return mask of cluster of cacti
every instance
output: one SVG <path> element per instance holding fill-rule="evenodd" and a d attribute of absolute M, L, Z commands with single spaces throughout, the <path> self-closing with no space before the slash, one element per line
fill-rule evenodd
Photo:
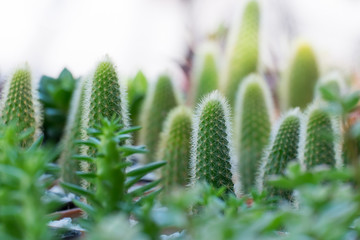
<path fill-rule="evenodd" d="M 26 67 L 17 69 L 12 76 L 6 83 L 3 91 L 0 108 L 1 120 L 5 123 L 16 122 L 18 133 L 26 131 L 33 131 L 27 138 L 23 139 L 21 145 L 24 146 L 29 146 L 41 133 L 40 127 L 42 120 L 36 92 L 35 85 L 32 79 L 30 70 L 28 66 L 24 66 Z"/>
<path fill-rule="evenodd" d="M 189 172 L 190 148 L 191 126 L 192 128 L 192 117 L 191 110 L 184 106 L 178 106 L 170 112 L 164 124 L 164 128 L 160 138 L 158 159 L 167 162 L 167 165 L 162 168 L 162 172 L 163 184 L 166 190 L 170 189 L 177 186 L 185 186 L 189 184 L 190 177 Z"/>
<path fill-rule="evenodd" d="M 150 152 L 146 156 L 146 162 L 151 162 L 155 161 L 155 157 L 154 153 L 156 152 L 158 145 L 160 134 L 163 128 L 163 122 L 167 115 L 171 109 L 178 105 L 178 101 L 175 90 L 170 78 L 166 75 L 161 75 L 158 79 L 156 83 L 150 88 L 147 94 L 143 110 L 141 122 L 142 129 L 141 136 L 141 142 L 146 145 Z"/>
<path fill-rule="evenodd" d="M 242 191 L 248 193 L 255 186 L 257 171 L 264 147 L 267 145 L 272 123 L 274 118 L 274 111 L 271 94 L 267 84 L 260 75 L 251 74 L 240 84 L 235 105 L 234 128 L 234 136 L 235 148 L 237 152 L 239 171 L 242 181 Z"/>
<path fill-rule="evenodd" d="M 236 92 L 241 81 L 249 74 L 257 71 L 259 54 L 259 30 L 260 14 L 258 2 L 254 0 L 251 0 L 246 6 L 245 10 L 244 10 L 240 28 L 234 30 L 233 42 L 229 44 L 228 55 L 228 61 L 225 74 L 224 91 L 225 95 L 228 99 L 231 106 L 234 106 Z"/>

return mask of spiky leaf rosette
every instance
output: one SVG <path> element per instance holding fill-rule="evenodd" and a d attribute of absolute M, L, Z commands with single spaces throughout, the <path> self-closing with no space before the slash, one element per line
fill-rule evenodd
<path fill-rule="evenodd" d="M 191 184 L 193 185 L 200 180 L 205 180 L 216 188 L 225 187 L 227 192 L 234 192 L 239 196 L 239 180 L 236 167 L 234 152 L 232 148 L 231 123 L 229 106 L 226 100 L 217 90 L 205 97 L 197 107 L 193 122 L 191 157 Z"/>
<path fill-rule="evenodd" d="M 259 191 L 266 190 L 269 194 L 269 196 L 278 196 L 288 200 L 292 199 L 292 192 L 290 191 L 280 189 L 270 186 L 267 182 L 272 175 L 283 175 L 288 163 L 293 160 L 297 160 L 300 137 L 300 128 L 302 119 L 302 115 L 298 107 L 287 112 L 281 119 L 279 119 L 276 125 L 272 130 L 270 137 L 270 142 L 263 154 L 257 182 Z"/>
<path fill-rule="evenodd" d="M 68 182 L 74 184 L 80 184 L 80 179 L 76 172 L 81 170 L 80 161 L 72 159 L 72 155 L 77 155 L 81 153 L 81 146 L 75 142 L 78 140 L 84 140 L 85 129 L 83 128 L 81 120 L 84 112 L 83 105 L 84 107 L 85 90 L 86 78 L 81 78 L 78 82 L 74 93 L 71 101 L 71 105 L 69 117 L 68 117 L 62 142 L 63 147 L 59 162 L 61 166 L 61 177 L 63 181 Z"/>
<path fill-rule="evenodd" d="M 162 169 L 163 184 L 166 190 L 169 190 L 173 187 L 189 185 L 190 174 L 189 174 L 190 148 L 190 142 L 192 122 L 192 114 L 190 108 L 183 106 L 178 106 L 169 113 L 164 125 L 164 129 L 161 134 L 159 146 L 158 159 L 168 163 Z"/>
<path fill-rule="evenodd" d="M 264 148 L 268 142 L 272 124 L 274 117 L 273 112 L 274 112 L 271 94 L 268 86 L 261 76 L 255 74 L 251 74 L 241 84 L 237 93 L 237 97 L 235 107 L 235 124 L 234 128 L 235 132 L 235 149 L 237 153 L 239 170 L 239 173 L 241 177 L 242 191 L 248 194 L 254 186 L 255 188 L 256 177 L 262 154 Z"/>
<path fill-rule="evenodd" d="M 160 132 L 162 131 L 163 123 L 164 120 L 171 109 L 178 105 L 178 102 L 173 85 L 170 78 L 166 75 L 161 75 L 158 79 L 155 85 L 151 86 L 150 90 L 146 96 L 143 114 L 141 121 L 141 125 L 143 128 L 141 131 L 141 142 L 146 145 L 146 146 L 149 151 L 146 155 L 146 162 L 151 162 L 155 161 L 155 153 L 157 149 L 160 136 Z"/>
<path fill-rule="evenodd" d="M 249 74 L 253 72 L 256 72 L 258 63 L 259 33 L 260 12 L 258 2 L 253 0 L 247 4 L 242 17 L 241 27 L 234 33 L 233 42 L 229 44 L 228 61 L 225 76 L 225 87 L 224 91 L 225 95 L 228 99 L 231 106 L 234 106 L 236 92 L 241 81 Z"/>
<path fill-rule="evenodd" d="M 3 93 L 1 105 L 1 118 L 4 123 L 16 122 L 18 133 L 31 129 L 35 132 L 21 141 L 21 146 L 29 146 L 34 140 L 41 132 L 40 128 L 41 124 L 40 107 L 38 101 L 34 83 L 32 81 L 31 74 L 28 66 L 16 70 L 9 81 L 6 84 Z"/>
<path fill-rule="evenodd" d="M 341 167 L 343 163 L 341 154 L 342 150 L 342 140 L 340 126 L 340 119 L 323 110 L 320 105 L 314 102 L 307 110 L 304 121 L 301 127 L 301 143 L 299 149 L 299 159 L 304 169 L 310 169 L 318 165 L 324 164 L 333 167 Z"/>
<path fill-rule="evenodd" d="M 312 102 L 314 95 L 315 86 L 317 82 L 319 75 L 317 63 L 315 54 L 313 50 L 309 44 L 302 42 L 297 45 L 295 54 L 288 69 L 284 79 L 282 79 L 280 87 L 280 98 L 283 110 L 296 107 L 300 107 L 302 110 L 306 108 L 308 104 Z"/>

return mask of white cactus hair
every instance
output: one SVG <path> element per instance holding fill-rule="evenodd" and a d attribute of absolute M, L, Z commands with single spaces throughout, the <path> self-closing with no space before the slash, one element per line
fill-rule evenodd
<path fill-rule="evenodd" d="M 190 186 L 193 187 L 198 179 L 196 176 L 196 172 L 197 162 L 196 156 L 198 136 L 199 130 L 200 118 L 204 108 L 208 102 L 213 101 L 218 101 L 221 105 L 224 111 L 224 115 L 226 130 L 226 137 L 229 144 L 229 151 L 231 168 L 230 170 L 232 174 L 232 179 L 234 186 L 234 192 L 237 197 L 241 197 L 241 188 L 240 177 L 238 173 L 238 169 L 235 152 L 233 146 L 232 135 L 231 120 L 231 112 L 230 107 L 225 97 L 220 94 L 218 90 L 215 90 L 204 97 L 200 102 L 197 107 L 194 115 L 192 124 L 193 124 L 192 130 L 191 143 L 190 171 L 191 180 L 190 181 Z"/>
<path fill-rule="evenodd" d="M 303 115 L 301 112 L 300 108 L 296 107 L 298 108 L 291 109 L 282 115 L 277 121 L 273 127 L 271 132 L 270 135 L 270 139 L 269 144 L 265 148 L 263 152 L 263 155 L 260 162 L 259 170 L 256 182 L 257 188 L 261 193 L 263 191 L 263 187 L 266 168 L 268 161 L 273 145 L 274 144 L 279 130 L 285 119 L 292 116 L 299 118 L 300 122 L 300 127 L 303 120 Z"/>
<path fill-rule="evenodd" d="M 299 157 L 299 161 L 304 172 L 306 170 L 305 157 L 305 150 L 307 134 L 307 127 L 311 113 L 315 110 L 320 109 L 324 106 L 320 99 L 315 101 L 306 109 L 300 129 L 300 142 L 298 151 Z M 335 164 L 335 168 L 340 168 L 343 166 L 342 151 L 342 143 L 343 141 L 342 136 L 341 123 L 340 116 L 331 115 L 331 113 L 327 113 L 329 116 L 331 122 L 331 126 L 334 136 L 334 144 Z"/>

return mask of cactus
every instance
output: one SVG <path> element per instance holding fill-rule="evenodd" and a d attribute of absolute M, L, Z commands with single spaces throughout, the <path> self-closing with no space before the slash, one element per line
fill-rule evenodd
<path fill-rule="evenodd" d="M 280 98 L 283 110 L 296 107 L 300 107 L 302 110 L 306 108 L 308 104 L 312 102 L 314 95 L 315 87 L 317 80 L 319 76 L 315 53 L 313 51 L 310 45 L 302 42 L 297 45 L 296 51 L 287 73 L 285 74 L 285 78 L 281 80 L 280 91 Z"/>
<path fill-rule="evenodd" d="M 30 71 L 28 66 L 16 70 L 9 81 L 5 84 L 0 108 L 1 118 L 4 123 L 16 122 L 18 133 L 31 129 L 34 132 L 29 136 L 21 141 L 21 145 L 25 147 L 30 145 L 41 133 L 40 127 L 42 123 L 41 113 L 34 82 L 32 80 Z"/>
<path fill-rule="evenodd" d="M 197 107 L 193 122 L 192 142 L 191 155 L 191 160 L 190 164 L 191 168 L 191 185 L 195 185 L 196 182 L 200 180 L 205 180 L 216 188 L 225 187 L 227 192 L 234 192 L 238 197 L 240 194 L 240 185 L 236 167 L 234 152 L 232 146 L 232 144 L 230 110 L 226 100 L 217 90 L 205 97 Z"/>
<path fill-rule="evenodd" d="M 208 43 L 201 47 L 197 53 L 195 57 L 195 69 L 192 80 L 194 85 L 192 89 L 194 90 L 193 97 L 193 104 L 197 103 L 207 94 L 217 89 L 218 87 L 218 64 L 216 61 L 218 54 L 218 50 L 216 45 Z"/>
<path fill-rule="evenodd" d="M 86 83 L 86 78 L 81 78 L 78 82 L 74 93 L 71 102 L 71 106 L 65 129 L 65 133 L 62 139 L 62 143 L 63 149 L 60 157 L 59 162 L 61 166 L 61 177 L 63 181 L 68 182 L 74 184 L 80 184 L 80 178 L 76 175 L 76 171 L 80 171 L 81 167 L 80 161 L 72 159 L 72 155 L 76 155 L 81 153 L 80 145 L 76 145 L 75 141 L 83 139 L 85 133 L 82 125 L 81 118 L 84 111 L 83 107 L 85 95 L 85 91 L 84 87 Z"/>
<path fill-rule="evenodd" d="M 146 162 L 151 162 L 155 161 L 155 153 L 157 149 L 161 130 L 162 132 L 163 122 L 170 110 L 176 106 L 178 102 L 173 85 L 170 78 L 165 75 L 161 75 L 158 79 L 155 85 L 150 88 L 145 100 L 143 113 L 141 121 L 141 125 L 143 128 L 141 132 L 141 142 L 146 145 L 146 146 L 149 151 L 146 155 Z"/>
<path fill-rule="evenodd" d="M 255 185 L 257 170 L 262 156 L 263 148 L 267 145 L 274 116 L 273 112 L 274 112 L 271 94 L 266 82 L 258 75 L 250 74 L 241 84 L 237 93 L 237 97 L 235 105 L 235 124 L 234 128 L 235 132 L 235 147 L 238 158 L 239 173 L 242 180 L 242 191 L 248 194 Z"/>
<path fill-rule="evenodd" d="M 235 35 L 234 33 L 233 42 L 229 44 L 228 54 L 229 56 L 225 76 L 225 82 L 224 91 L 225 95 L 228 99 L 231 106 L 234 106 L 236 92 L 241 81 L 249 74 L 257 71 L 258 61 L 258 53 L 259 41 L 258 37 L 259 33 L 259 28 L 260 14 L 258 2 L 253 0 L 246 5 L 242 19 L 241 27 Z"/>
<path fill-rule="evenodd" d="M 162 170 L 163 183 L 167 190 L 174 186 L 184 186 L 188 184 L 190 177 L 188 172 L 190 156 L 190 142 L 192 119 L 191 110 L 184 106 L 178 106 L 169 113 L 164 124 L 164 128 L 160 138 L 159 146 L 158 159 L 161 160 L 167 161 L 167 165 Z"/>
<path fill-rule="evenodd" d="M 300 137 L 300 130 L 302 118 L 303 118 L 299 108 L 297 108 L 287 112 L 286 114 L 279 119 L 276 125 L 272 130 L 270 137 L 270 143 L 265 150 L 261 162 L 261 166 L 259 170 L 258 181 L 257 179 L 258 189 L 261 191 L 265 189 L 269 194 L 269 196 L 278 196 L 291 201 L 292 195 L 292 191 L 282 190 L 268 185 L 267 181 L 271 175 L 283 175 L 288 163 L 293 160 L 297 160 Z"/>
<path fill-rule="evenodd" d="M 318 165 L 325 164 L 331 167 L 341 167 L 343 163 L 341 154 L 342 150 L 342 143 L 340 125 L 340 120 L 337 116 L 332 116 L 327 112 L 320 108 L 319 104 L 314 103 L 307 109 L 304 122 L 302 123 L 301 130 L 301 144 L 299 147 L 299 159 L 304 169 L 310 169 Z"/>
<path fill-rule="evenodd" d="M 328 93 L 329 92 L 333 95 L 339 97 L 346 93 L 347 88 L 346 85 L 345 80 L 341 74 L 342 73 L 340 73 L 336 71 L 333 71 L 320 78 L 316 86 L 315 95 L 315 99 L 322 99 L 320 88 L 326 88 Z"/>

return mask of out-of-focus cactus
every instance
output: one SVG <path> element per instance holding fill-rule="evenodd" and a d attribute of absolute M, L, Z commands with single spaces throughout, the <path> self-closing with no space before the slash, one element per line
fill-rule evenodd
<path fill-rule="evenodd" d="M 30 130 L 34 131 L 28 137 L 22 140 L 21 145 L 26 147 L 32 144 L 32 143 L 41 133 L 40 127 L 42 123 L 42 117 L 35 85 L 31 77 L 31 73 L 29 67 L 25 66 L 26 67 L 17 69 L 12 76 L 6 83 L 3 92 L 0 108 L 1 119 L 5 124 L 11 122 L 16 122 L 18 133 Z"/>
<path fill-rule="evenodd" d="M 346 93 L 347 89 L 346 83 L 344 78 L 340 72 L 336 71 L 333 71 L 320 78 L 316 86 L 315 95 L 317 102 L 319 98 L 320 99 L 323 99 L 321 92 L 322 89 L 326 88 L 326 92 L 327 94 L 331 94 L 331 96 L 337 96 L 339 97 Z"/>
<path fill-rule="evenodd" d="M 301 127 L 301 134 L 299 152 L 299 159 L 304 169 L 310 169 L 318 165 L 326 164 L 331 167 L 341 167 L 343 163 L 342 156 L 342 140 L 340 126 L 340 119 L 320 108 L 319 104 L 314 103 L 307 109 L 304 120 Z"/>
<path fill-rule="evenodd" d="M 240 194 L 240 183 L 237 171 L 236 163 L 236 159 L 232 145 L 231 127 L 230 110 L 229 106 L 226 100 L 217 90 L 205 97 L 197 107 L 193 123 L 191 158 L 191 185 L 193 185 L 200 180 L 205 180 L 216 188 L 225 187 L 227 192 L 234 192 L 238 197 Z"/>
<path fill-rule="evenodd" d="M 161 75 L 158 79 L 155 85 L 150 88 L 145 100 L 142 118 L 141 121 L 141 126 L 143 127 L 141 131 L 141 142 L 146 145 L 146 146 L 149 151 L 146 155 L 146 162 L 151 162 L 155 161 L 156 153 L 161 132 L 163 128 L 163 123 L 169 112 L 173 108 L 178 105 L 178 100 L 176 96 L 174 88 L 170 78 L 166 75 Z"/>
<path fill-rule="evenodd" d="M 306 108 L 308 104 L 312 102 L 314 96 L 315 86 L 319 77 L 319 72 L 318 68 L 315 54 L 313 50 L 310 45 L 304 42 L 302 42 L 297 45 L 295 54 L 286 73 L 285 72 L 285 77 L 281 80 L 280 89 L 280 103 L 283 110 L 296 107 L 300 107 L 302 110 Z"/>
<path fill-rule="evenodd" d="M 299 108 L 297 108 L 287 112 L 284 116 L 282 116 L 272 130 L 270 138 L 270 143 L 264 152 L 257 181 L 259 191 L 266 190 L 269 194 L 269 196 L 278 196 L 291 201 L 292 196 L 292 192 L 290 191 L 280 189 L 270 186 L 267 182 L 271 175 L 283 175 L 289 161 L 297 160 L 300 140 L 300 130 L 302 118 L 303 118 Z"/>
<path fill-rule="evenodd" d="M 166 190 L 170 190 L 173 187 L 180 186 L 184 186 L 188 184 L 190 179 L 189 169 L 190 155 L 192 119 L 191 110 L 184 106 L 178 106 L 169 113 L 165 122 L 163 131 L 161 134 L 159 145 L 158 159 L 168 163 L 162 168 L 162 173 L 163 183 Z"/>
<path fill-rule="evenodd" d="M 253 0 L 247 4 L 243 14 L 240 29 L 237 25 L 233 34 L 232 42 L 229 43 L 228 56 L 228 61 L 225 74 L 225 82 L 224 91 L 225 95 L 228 99 L 231 106 L 234 106 L 236 92 L 241 81 L 249 74 L 257 71 L 259 50 L 259 32 L 260 12 L 258 2 Z"/>
<path fill-rule="evenodd" d="M 235 124 L 234 128 L 235 132 L 235 149 L 237 153 L 239 170 L 242 186 L 242 191 L 246 193 L 250 192 L 253 187 L 255 187 L 256 178 L 263 150 L 268 142 L 272 124 L 274 117 L 274 109 L 271 94 L 268 86 L 261 76 L 254 74 L 250 74 L 241 84 L 237 93 L 237 97 L 235 105 Z"/>

